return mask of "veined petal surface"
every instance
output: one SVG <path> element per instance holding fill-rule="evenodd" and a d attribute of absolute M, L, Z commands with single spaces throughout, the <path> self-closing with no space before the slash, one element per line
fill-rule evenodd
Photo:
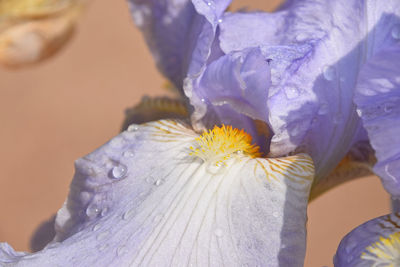
<path fill-rule="evenodd" d="M 355 103 L 357 104 L 358 110 L 368 134 L 372 146 L 376 152 L 376 156 L 378 161 L 374 168 L 375 173 L 381 177 L 386 190 L 391 193 L 393 197 L 400 198 L 400 17 L 399 24 L 392 28 L 394 32 L 399 31 L 399 35 L 389 33 L 387 37 L 392 43 L 375 55 L 362 70 L 360 74 L 355 97 Z"/>
<path fill-rule="evenodd" d="M 271 141 L 270 155 L 276 156 L 285 154 L 295 150 L 308 152 L 313 158 L 316 166 L 317 180 L 328 175 L 354 144 L 367 138 L 358 114 L 353 99 L 360 72 L 367 63 L 374 60 L 374 56 L 398 39 L 400 20 L 400 2 L 395 0 L 384 2 L 373 0 L 359 1 L 355 0 L 347 1 L 312 0 L 298 1 L 288 1 L 275 13 L 254 12 L 244 13 L 227 13 L 221 18 L 219 39 L 221 50 L 226 54 L 251 47 L 260 47 L 265 58 L 270 59 L 271 85 L 268 90 L 268 100 L 265 104 L 268 108 L 268 123 L 274 135 Z"/>
<path fill-rule="evenodd" d="M 69 196 L 56 218 L 56 237 L 47 247 L 37 253 L 27 254 L 13 251 L 6 243 L 0 244 L 0 263 L 6 266 L 221 266 L 302 266 L 305 252 L 305 231 L 307 202 L 314 172 L 311 158 L 304 154 L 283 158 L 270 159 L 250 157 L 242 153 L 236 153 L 217 165 L 202 159 L 191 153 L 191 147 L 196 145 L 198 135 L 181 123 L 170 121 L 160 121 L 139 125 L 132 125 L 125 131 L 100 148 L 76 162 L 76 171 Z"/>

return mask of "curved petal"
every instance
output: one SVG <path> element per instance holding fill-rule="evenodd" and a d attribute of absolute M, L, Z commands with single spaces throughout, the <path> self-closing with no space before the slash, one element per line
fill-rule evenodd
<path fill-rule="evenodd" d="M 233 126 L 234 128 L 244 129 L 255 137 L 257 136 L 256 127 L 253 121 L 256 120 L 266 122 L 268 117 L 268 110 L 265 104 L 268 96 L 268 90 L 270 83 L 270 75 L 268 63 L 264 58 L 260 49 L 256 48 L 250 48 L 225 55 L 210 63 L 194 89 L 196 94 L 207 107 L 207 113 L 202 117 L 201 122 L 191 120 L 195 126 L 205 124 L 206 128 L 210 128 L 217 122 Z"/>
<path fill-rule="evenodd" d="M 363 131 L 359 117 L 356 113 L 356 107 L 352 101 L 359 73 L 365 63 L 373 60 L 373 56 L 393 42 L 388 36 L 398 36 L 398 30 L 400 10 L 400 2 L 394 0 L 383 3 L 377 0 L 353 1 L 304 0 L 306 1 L 288 1 L 277 13 L 229 13 L 224 16 L 220 25 L 220 46 L 224 53 L 240 50 L 256 46 L 261 48 L 265 57 L 271 59 L 271 85 L 267 104 L 269 112 L 269 124 L 274 135 L 271 141 L 270 156 L 283 155 L 295 150 L 308 152 L 313 157 L 316 166 L 317 180 L 328 175 L 346 154 L 354 143 L 365 139 L 358 134 Z"/>
<path fill-rule="evenodd" d="M 365 223 L 357 227 L 344 237 L 340 243 L 334 259 L 334 263 L 335 267 L 352 267 L 375 266 L 398 266 L 400 259 L 400 213 L 395 213 L 376 218 Z"/>
<path fill-rule="evenodd" d="M 305 231 L 307 201 L 313 175 L 312 159 L 304 154 L 277 159 L 252 158 L 242 153 L 235 154 L 218 165 L 205 161 L 190 153 L 192 146 L 196 145 L 195 138 L 199 136 L 183 125 L 172 121 L 160 121 L 141 125 L 132 125 L 124 132 L 97 150 L 76 161 L 76 172 L 67 201 L 57 215 L 55 240 L 41 251 L 27 255 L 15 252 L 6 244 L 0 244 L 0 263 L 11 263 L 15 266 L 161 266 L 167 265 L 182 266 L 224 265 L 229 266 L 302 266 L 305 252 Z"/>
<path fill-rule="evenodd" d="M 210 54 L 210 48 L 214 38 L 216 27 L 219 17 L 230 2 L 230 0 L 217 1 L 187 0 L 129 0 L 131 12 L 136 25 L 141 29 L 152 52 L 158 67 L 164 75 L 173 81 L 178 88 L 182 88 L 182 83 L 188 72 L 191 73 L 197 73 L 202 68 Z"/>
<path fill-rule="evenodd" d="M 376 156 L 378 161 L 373 170 L 382 178 L 385 189 L 395 197 L 400 197 L 400 102 L 400 16 L 399 23 L 393 30 L 399 32 L 399 36 L 393 35 L 386 36 L 393 42 L 398 42 L 384 49 L 375 55 L 361 71 L 357 88 L 354 100 L 357 105 L 358 111 L 363 121 L 364 126 L 368 133 L 372 146 L 376 152 Z"/>

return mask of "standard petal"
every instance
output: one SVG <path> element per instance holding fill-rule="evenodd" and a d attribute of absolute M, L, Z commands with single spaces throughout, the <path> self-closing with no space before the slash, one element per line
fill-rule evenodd
<path fill-rule="evenodd" d="M 56 238 L 40 252 L 26 255 L 15 252 L 5 244 L 0 245 L 0 263 L 10 263 L 14 266 L 187 266 L 221 266 L 302 266 L 305 252 L 305 233 L 307 200 L 313 177 L 313 165 L 311 159 L 304 154 L 284 158 L 270 159 L 248 157 L 246 152 L 236 153 L 219 165 L 202 159 L 191 152 L 198 135 L 181 124 L 173 121 L 161 121 L 140 125 L 132 125 L 124 132 L 97 150 L 76 162 L 76 171 L 69 196 L 64 206 L 58 213 L 56 221 Z"/>
<path fill-rule="evenodd" d="M 274 135 L 271 142 L 270 156 L 279 156 L 295 150 L 308 152 L 313 158 L 316 166 L 317 180 L 328 175 L 346 154 L 355 142 L 364 141 L 365 136 L 353 100 L 358 75 L 364 64 L 372 60 L 375 55 L 399 36 L 400 1 L 393 0 L 385 3 L 376 0 L 360 1 L 350 1 L 306 0 L 304 1 L 288 1 L 277 13 L 228 13 L 222 19 L 220 27 L 220 46 L 224 53 L 240 50 L 256 46 L 261 48 L 265 57 L 271 59 L 271 85 L 267 104 L 269 111 L 269 124 Z"/>
<path fill-rule="evenodd" d="M 229 0 L 218 1 L 186 0 L 129 0 L 131 12 L 136 25 L 141 29 L 156 61 L 157 65 L 163 74 L 171 80 L 178 88 L 182 89 L 183 81 L 189 71 L 191 73 L 197 73 L 202 68 L 210 54 L 210 48 L 214 39 L 216 27 L 219 17 L 230 2 Z"/>
<path fill-rule="evenodd" d="M 236 128 L 243 129 L 250 133 L 253 137 L 257 137 L 256 127 L 253 121 L 255 120 L 267 122 L 268 118 L 268 110 L 265 104 L 268 97 L 268 91 L 270 83 L 270 73 L 267 60 L 263 56 L 261 50 L 257 48 L 253 48 L 228 54 L 221 57 L 210 64 L 194 89 L 196 94 L 207 107 L 207 113 L 202 118 L 200 123 L 205 124 L 206 128 L 211 128 L 216 122 L 231 125 Z M 196 125 L 200 122 L 191 121 Z M 259 145 L 261 140 L 257 140 Z"/>
<path fill-rule="evenodd" d="M 388 35 L 387 38 L 397 42 L 388 46 L 375 55 L 361 71 L 354 100 L 357 105 L 358 111 L 362 119 L 364 126 L 367 131 L 372 146 L 376 152 L 376 156 L 378 161 L 374 168 L 375 173 L 382 178 L 385 189 L 395 197 L 400 197 L 400 94 L 400 23 L 392 31 L 399 31 L 399 36 Z"/>
<path fill-rule="evenodd" d="M 382 216 L 369 221 L 357 227 L 344 237 L 340 243 L 334 259 L 334 263 L 335 267 L 345 267 L 384 266 L 398 266 L 400 262 L 400 213 L 394 213 L 388 215 Z"/>

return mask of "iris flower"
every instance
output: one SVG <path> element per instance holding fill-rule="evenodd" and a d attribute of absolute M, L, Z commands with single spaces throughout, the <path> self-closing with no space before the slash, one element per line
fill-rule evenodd
<path fill-rule="evenodd" d="M 76 171 L 66 203 L 57 213 L 54 239 L 42 250 L 32 254 L 15 251 L 5 243 L 0 244 L 0 263 L 12 266 L 257 266 L 302 266 L 305 252 L 306 210 L 308 199 L 315 197 L 334 185 L 366 172 L 376 162 L 374 170 L 381 178 L 386 189 L 395 197 L 400 197 L 399 133 L 400 71 L 400 4 L 398 0 L 319 0 L 287 1 L 277 12 L 226 12 L 229 0 L 131 0 L 130 5 L 135 23 L 142 31 L 160 70 L 171 82 L 181 96 L 180 101 L 164 98 L 143 100 L 141 104 L 128 111 L 126 130 L 95 151 L 76 161 Z"/>

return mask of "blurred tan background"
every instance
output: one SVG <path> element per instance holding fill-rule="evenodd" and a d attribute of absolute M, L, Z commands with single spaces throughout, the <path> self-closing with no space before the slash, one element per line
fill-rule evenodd
<path fill-rule="evenodd" d="M 156 95 L 165 93 L 162 87 L 164 80 L 155 68 L 150 54 L 140 34 L 131 21 L 125 0 L 95 0 L 89 7 L 80 21 L 78 33 L 72 41 L 60 54 L 46 62 L 32 68 L 15 71 L 0 69 L 0 148 L 0 242 L 8 241 L 16 250 L 28 250 L 29 240 L 35 228 L 59 209 L 66 197 L 73 174 L 73 163 L 75 159 L 88 153 L 104 143 L 118 132 L 124 117 L 124 109 L 139 101 L 143 94 Z M 333 266 L 332 259 L 341 238 L 353 228 L 367 220 L 389 212 L 389 199 L 377 177 L 369 177 L 340 186 L 309 205 L 308 246 L 305 266 Z M 279 1 L 235 1 L 234 8 L 245 4 L 271 11 Z"/>

